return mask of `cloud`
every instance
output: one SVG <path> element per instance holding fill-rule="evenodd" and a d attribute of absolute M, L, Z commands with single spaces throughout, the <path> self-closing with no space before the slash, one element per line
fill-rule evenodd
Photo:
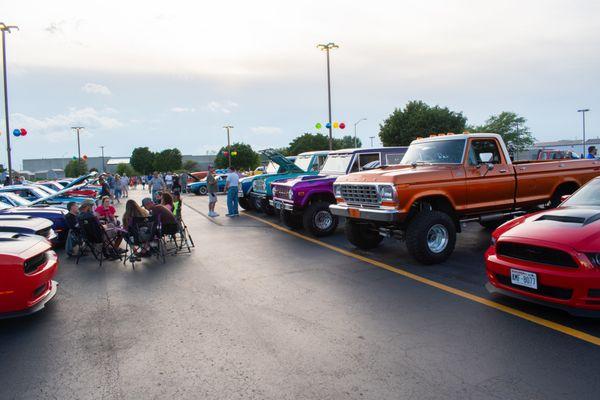
<path fill-rule="evenodd" d="M 212 101 L 207 104 L 205 108 L 209 111 L 214 112 L 220 112 L 226 114 L 230 114 L 234 109 L 238 108 L 238 104 L 232 101 L 228 101 L 220 102 L 216 101 Z"/>
<path fill-rule="evenodd" d="M 249 129 L 254 133 L 259 134 L 268 134 L 266 135 L 278 134 L 282 133 L 282 129 L 278 127 L 270 126 L 260 126 L 256 127 L 253 127 Z"/>
<path fill-rule="evenodd" d="M 187 107 L 174 107 L 170 109 L 172 110 L 170 111 L 177 113 L 183 113 L 194 112 L 196 111 L 195 108 Z"/>
<path fill-rule="evenodd" d="M 88 93 L 105 95 L 109 95 L 112 93 L 111 92 L 108 87 L 99 84 L 93 83 L 87 83 L 80 89 L 84 92 Z"/>
<path fill-rule="evenodd" d="M 67 140 L 72 137 L 71 127 L 76 125 L 85 127 L 83 134 L 92 135 L 94 131 L 108 130 L 117 128 L 124 125 L 121 121 L 107 114 L 114 114 L 117 110 L 111 109 L 97 110 L 91 107 L 84 108 L 70 108 L 67 113 L 59 114 L 52 116 L 39 118 L 19 113 L 13 113 L 11 116 L 14 126 L 25 127 L 32 135 L 38 135 L 48 141 L 53 143 Z"/>

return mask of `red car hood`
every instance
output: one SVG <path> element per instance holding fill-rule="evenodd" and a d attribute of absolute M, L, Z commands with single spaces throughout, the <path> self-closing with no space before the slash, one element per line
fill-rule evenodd
<path fill-rule="evenodd" d="M 504 238 L 522 238 L 563 244 L 581 252 L 600 252 L 600 209 L 583 207 L 560 207 L 555 209 L 520 218 L 520 223 L 509 229 L 500 236 Z"/>

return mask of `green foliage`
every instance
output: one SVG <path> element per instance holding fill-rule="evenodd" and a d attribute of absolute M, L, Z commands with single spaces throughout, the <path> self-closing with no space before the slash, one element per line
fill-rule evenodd
<path fill-rule="evenodd" d="M 254 170 L 260 163 L 260 159 L 258 154 L 254 151 L 250 145 L 238 142 L 231 145 L 231 152 L 236 151 L 237 155 L 231 157 L 232 166 L 240 170 Z M 227 151 L 227 146 L 223 146 L 219 151 L 216 157 L 215 162 L 216 168 L 228 168 L 228 157 L 223 153 Z"/>
<path fill-rule="evenodd" d="M 120 175 L 121 176 L 126 175 L 130 177 L 138 174 L 136 172 L 129 164 L 121 163 L 117 165 L 116 170 L 116 174 Z"/>
<path fill-rule="evenodd" d="M 412 101 L 407 104 L 403 110 L 397 108 L 380 126 L 379 136 L 384 146 L 405 146 L 418 137 L 425 137 L 432 133 L 445 133 L 449 132 L 460 133 L 464 131 L 466 123 L 466 119 L 461 112 L 456 112 L 450 111 L 447 107 L 442 108 L 438 106 L 432 107 L 421 101 Z"/>
<path fill-rule="evenodd" d="M 154 167 L 155 153 L 151 152 L 148 147 L 139 147 L 134 149 L 131 156 L 130 161 L 131 166 L 137 171 L 139 171 L 144 174 L 149 174 L 154 171 Z"/>
<path fill-rule="evenodd" d="M 87 162 L 84 160 L 72 160 L 65 166 L 65 176 L 75 178 L 87 173 L 88 169 Z"/>
<path fill-rule="evenodd" d="M 516 151 L 521 151 L 534 143 L 534 139 L 529 128 L 525 125 L 526 119 L 513 112 L 501 112 L 500 114 L 490 116 L 483 126 L 474 127 L 473 132 L 481 132 L 496 133 L 502 136 L 503 139 L 510 149 Z"/>
<path fill-rule="evenodd" d="M 359 148 L 362 146 L 362 142 L 358 137 L 356 140 L 357 145 L 355 147 L 355 142 L 354 137 L 350 135 L 346 135 L 339 139 L 335 138 L 334 137 L 333 143 L 333 147 L 336 151 L 338 149 Z"/>
<path fill-rule="evenodd" d="M 182 163 L 182 157 L 181 152 L 176 148 L 171 149 L 166 149 L 160 152 L 155 154 L 154 159 L 154 169 L 158 171 L 164 172 L 173 171 L 181 169 Z"/>
<path fill-rule="evenodd" d="M 329 149 L 329 141 L 328 136 L 318 133 L 316 134 L 306 133 L 302 135 L 295 138 L 289 145 L 287 150 L 287 154 L 292 155 L 297 155 L 304 152 L 310 151 L 325 150 Z"/>
<path fill-rule="evenodd" d="M 190 172 L 194 172 L 199 171 L 200 167 L 198 163 L 196 161 L 190 160 L 186 160 L 182 165 L 182 170 Z"/>

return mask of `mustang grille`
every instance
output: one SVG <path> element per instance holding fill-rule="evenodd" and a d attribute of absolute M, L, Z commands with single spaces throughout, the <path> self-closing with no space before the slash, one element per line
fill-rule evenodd
<path fill-rule="evenodd" d="M 26 274 L 30 274 L 34 272 L 42 265 L 46 262 L 46 253 L 41 253 L 29 259 L 24 262 L 24 273 Z"/>
<path fill-rule="evenodd" d="M 359 185 L 341 184 L 341 194 L 344 201 L 350 204 L 371 205 L 379 205 L 380 202 L 378 197 L 376 185 Z"/>
<path fill-rule="evenodd" d="M 274 186 L 273 189 L 273 197 L 279 198 L 288 199 L 289 193 L 290 188 L 287 186 Z"/>
<path fill-rule="evenodd" d="M 571 268 L 578 268 L 578 265 L 572 257 L 567 253 L 563 251 L 549 248 L 510 242 L 499 242 L 497 246 L 497 254 L 502 257 L 507 257 L 555 266 Z"/>
<path fill-rule="evenodd" d="M 512 287 L 516 289 L 558 299 L 567 300 L 572 297 L 573 290 L 565 288 L 555 287 L 556 286 L 539 285 L 538 289 L 535 289 L 513 284 L 509 276 L 499 274 L 495 274 L 496 279 L 503 285 Z"/>

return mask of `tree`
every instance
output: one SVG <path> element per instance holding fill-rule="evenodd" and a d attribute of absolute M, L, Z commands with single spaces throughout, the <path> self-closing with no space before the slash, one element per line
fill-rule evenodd
<path fill-rule="evenodd" d="M 306 133 L 302 135 L 297 137 L 291 142 L 288 147 L 288 153 L 292 155 L 297 155 L 304 152 L 311 151 L 321 150 L 325 150 L 329 149 L 329 141 L 328 137 L 322 134 L 318 133 L 316 134 Z"/>
<path fill-rule="evenodd" d="M 116 173 L 121 176 L 126 175 L 130 177 L 138 174 L 136 172 L 129 164 L 121 163 L 117 165 L 116 169 Z"/>
<path fill-rule="evenodd" d="M 160 152 L 155 154 L 154 159 L 154 169 L 162 172 L 173 171 L 181 169 L 182 163 L 182 157 L 181 152 L 176 148 L 171 149 L 166 149 Z"/>
<path fill-rule="evenodd" d="M 496 133 L 502 136 L 503 139 L 509 148 L 514 151 L 521 151 L 530 146 L 534 143 L 534 138 L 531 133 L 529 128 L 525 124 L 527 120 L 513 112 L 508 112 L 504 111 L 497 115 L 490 116 L 482 126 L 475 127 L 475 132 L 481 132 Z"/>
<path fill-rule="evenodd" d="M 139 147 L 134 149 L 131 156 L 130 161 L 131 166 L 136 170 L 146 175 L 151 173 L 154 171 L 154 167 L 155 153 L 151 152 L 148 147 Z"/>
<path fill-rule="evenodd" d="M 199 170 L 199 164 L 195 161 L 191 160 L 187 160 L 183 162 L 182 166 L 182 170 L 190 172 L 194 172 Z"/>
<path fill-rule="evenodd" d="M 355 142 L 354 137 L 350 135 L 347 135 L 339 139 L 335 138 L 334 137 L 333 144 L 333 148 L 336 149 L 359 148 L 362 146 L 362 142 L 357 137 L 356 142 L 357 145 L 355 147 Z"/>
<path fill-rule="evenodd" d="M 236 152 L 236 156 L 232 154 L 231 158 L 232 166 L 241 170 L 254 170 L 260 163 L 260 159 L 258 154 L 254 151 L 250 145 L 239 142 L 231 145 L 231 152 Z M 215 159 L 215 166 L 218 168 L 228 168 L 228 156 L 224 153 L 228 151 L 227 146 L 223 146 L 219 151 Z"/>
<path fill-rule="evenodd" d="M 421 101 L 412 101 L 407 104 L 403 110 L 397 109 L 380 125 L 380 129 L 379 136 L 384 146 L 405 146 L 418 137 L 423 137 L 428 136 L 432 133 L 445 133 L 449 132 L 462 133 L 465 128 L 467 118 L 460 112 L 455 112 L 451 111 L 447 108 L 442 108 L 438 106 L 432 107 Z"/>
<path fill-rule="evenodd" d="M 66 177 L 70 177 L 74 178 L 86 174 L 88 170 L 87 162 L 84 160 L 79 160 L 75 159 L 70 161 L 66 166 L 64 171 Z"/>

